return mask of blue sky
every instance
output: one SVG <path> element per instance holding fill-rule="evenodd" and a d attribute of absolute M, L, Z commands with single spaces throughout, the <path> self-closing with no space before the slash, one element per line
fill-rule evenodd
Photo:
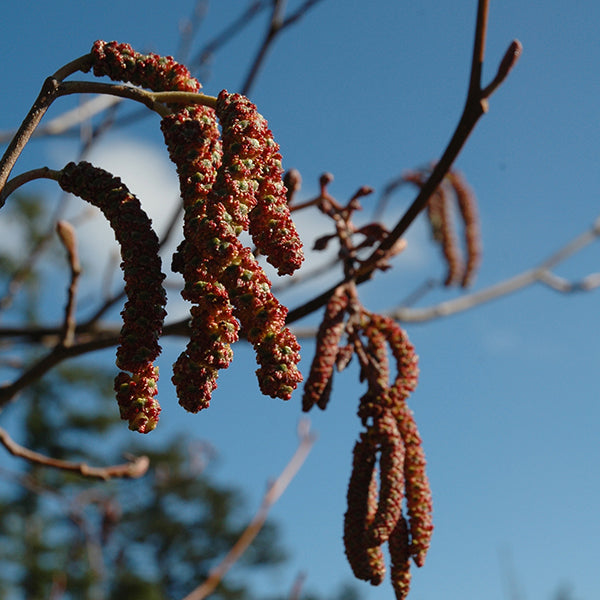
<path fill-rule="evenodd" d="M 600 554 L 600 471 L 598 367 L 600 363 L 598 293 L 562 296 L 538 286 L 445 320 L 406 326 L 421 358 L 421 382 L 411 401 L 424 440 L 434 497 L 436 531 L 425 568 L 414 571 L 412 599 L 550 600 L 560 585 L 570 586 L 577 600 L 600 598 L 597 558 Z M 303 176 L 305 198 L 316 192 L 318 176 L 325 170 L 336 175 L 330 191 L 342 201 L 364 184 L 381 190 L 389 178 L 440 155 L 460 115 L 467 85 L 476 2 L 345 2 L 325 0 L 277 42 L 251 96 L 268 120 L 283 151 L 284 166 L 298 168 Z M 457 162 L 478 195 L 483 230 L 484 258 L 475 291 L 531 267 L 592 224 L 598 215 L 600 114 L 598 110 L 600 43 L 597 33 L 600 11 L 592 0 L 568 3 L 546 2 L 541 10 L 529 2 L 491 2 L 484 82 L 488 82 L 511 39 L 519 38 L 525 50 L 516 68 L 496 94 Z M 3 91 L 0 131 L 14 128 L 25 114 L 44 78 L 64 63 L 88 51 L 95 39 L 127 41 L 138 49 L 174 55 L 178 50 L 180 22 L 191 13 L 192 1 L 87 3 L 60 0 L 50 3 L 16 2 L 3 10 L 0 73 Z M 328 411 L 310 416 L 319 440 L 300 474 L 274 509 L 293 559 L 277 578 L 264 580 L 265 589 L 286 590 L 299 570 L 308 573 L 307 588 L 326 593 L 351 576 L 342 551 L 341 528 L 353 444 L 360 429 L 355 410 L 362 391 L 353 368 L 337 378 Z M 220 450 L 219 476 L 246 489 L 250 506 L 257 506 L 267 481 L 281 469 L 295 448 L 300 395 L 285 403 L 260 397 L 254 378 L 252 350 L 240 345 L 232 368 L 223 374 L 211 408 L 198 416 L 182 414 L 164 377 L 162 428 L 153 433 L 158 441 L 183 429 L 211 442 Z M 365 305 L 375 311 L 392 308 L 425 278 L 442 276 L 443 268 L 420 223 L 409 234 L 409 251 L 395 260 L 395 269 L 360 289 Z M 173 183 L 154 116 L 140 124 L 126 127 L 108 141 L 126 147 L 120 175 L 168 194 Z M 215 57 L 204 91 L 237 90 L 255 49 L 261 21 Z M 36 141 L 17 164 L 17 172 L 44 164 L 59 166 L 74 156 L 76 144 L 63 141 L 53 147 Z M 210 39 L 246 2 L 226 0 L 213 2 L 199 39 Z M 598 269 L 598 249 L 593 245 L 556 271 L 574 280 Z M 393 596 L 387 580 L 379 589 L 359 584 L 367 600 L 386 600 Z M 182 340 L 168 340 L 160 367 L 165 374 L 181 347 Z M 396 195 L 386 216 L 391 223 L 411 199 L 408 192 Z M 165 197 L 148 190 L 148 211 L 159 220 Z M 140 163 L 162 155 L 164 167 L 153 164 L 151 173 L 136 174 Z M 423 306 L 456 296 L 456 291 L 427 295 Z M 301 217 L 307 234 L 323 226 L 311 215 Z M 116 151 L 107 143 L 95 154 L 104 165 Z M 313 344 L 303 340 L 303 368 L 310 366 Z M 50 119 L 74 104 L 66 99 L 47 115 Z M 364 201 L 366 218 L 377 197 Z M 302 299 L 284 294 L 292 308 Z M 45 182 L 41 188 L 49 194 L 56 190 Z"/>

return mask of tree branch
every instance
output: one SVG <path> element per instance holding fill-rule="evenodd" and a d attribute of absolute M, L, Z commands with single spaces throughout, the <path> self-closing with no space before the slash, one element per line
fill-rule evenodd
<path fill-rule="evenodd" d="M 51 458 L 31 450 L 15 442 L 3 428 L 0 428 L 0 443 L 14 456 L 23 458 L 33 463 L 70 472 L 76 472 L 85 477 L 106 480 L 114 478 L 140 478 L 147 472 L 150 462 L 147 456 L 134 457 L 129 462 L 124 464 L 105 467 L 92 467 L 84 463 L 77 463 Z"/>
<path fill-rule="evenodd" d="M 570 282 L 553 274 L 550 270 L 600 237 L 600 217 L 590 229 L 580 234 L 564 246 L 543 261 L 536 267 L 525 271 L 508 279 L 473 293 L 429 307 L 419 308 L 399 307 L 391 312 L 390 316 L 401 322 L 423 322 L 465 311 L 479 305 L 513 293 L 534 283 L 542 283 L 554 290 L 563 293 L 572 293 L 578 291 L 589 291 L 600 286 L 600 274 L 594 273 L 587 276 L 578 282 Z"/>
<path fill-rule="evenodd" d="M 270 485 L 256 514 L 235 544 L 219 565 L 210 572 L 206 580 L 182 600 L 202 600 L 211 594 L 235 562 L 243 555 L 263 526 L 271 508 L 277 501 L 294 477 L 304 462 L 309 453 L 316 438 L 309 430 L 309 424 L 306 420 L 299 423 L 298 432 L 300 440 L 298 448 L 278 478 Z"/>
<path fill-rule="evenodd" d="M 537 266 L 489 287 L 431 307 L 421 308 L 414 308 L 404 305 L 392 311 L 389 315 L 402 322 L 422 322 L 457 313 L 517 291 L 534 283 L 541 283 L 560 293 L 569 293 L 590 291 L 600 286 L 600 273 L 592 273 L 577 281 L 569 281 L 552 273 L 552 269 L 586 247 L 600 237 L 600 216 L 589 229 L 583 232 L 545 259 Z M 118 343 L 120 330 L 118 326 L 104 326 L 95 323 L 78 325 L 74 331 L 79 342 L 51 360 L 47 358 L 40 361 L 46 364 L 45 372 L 63 360 L 89 352 L 114 346 Z M 0 327 L 0 339 L 22 339 L 31 342 L 57 344 L 61 331 L 60 327 L 42 327 L 38 326 L 24 327 Z M 165 324 L 162 336 L 188 336 L 189 318 Z M 294 328 L 295 336 L 304 338 L 315 337 L 315 328 Z M 425 291 L 434 286 L 430 280 L 424 283 Z M 6 392 L 6 388 L 0 388 L 0 408 L 3 396 Z M 405 304 L 413 303 L 412 294 Z M 296 319 L 288 317 L 287 322 L 291 323 Z"/>
<path fill-rule="evenodd" d="M 0 386 L 0 410 L 6 405 L 22 390 L 35 381 L 39 379 L 57 365 L 67 359 L 100 349 L 110 348 L 118 344 L 119 337 L 118 333 L 95 331 L 91 340 L 68 346 L 64 346 L 59 343 L 48 353 L 33 364 L 12 383 Z M 62 328 L 56 328 L 58 336 L 62 332 Z"/>
<path fill-rule="evenodd" d="M 57 96 L 57 91 L 60 84 L 65 77 L 89 65 L 91 58 L 89 54 L 81 57 L 61 67 L 54 75 L 47 78 L 44 83 L 38 97 L 11 141 L 0 162 L 0 190 L 2 190 L 18 158 L 49 107 Z M 4 205 L 4 201 L 0 201 L 0 209 Z"/>
<path fill-rule="evenodd" d="M 77 244 L 75 231 L 71 224 L 66 221 L 59 221 L 56 226 L 56 230 L 63 245 L 67 253 L 68 262 L 70 270 L 70 284 L 67 293 L 67 302 L 65 308 L 65 313 L 62 334 L 60 344 L 64 346 L 71 346 L 73 343 L 76 324 L 75 316 L 77 285 L 81 273 L 81 269 L 77 249 Z"/>
<path fill-rule="evenodd" d="M 272 0 L 273 7 L 269 26 L 261 45 L 252 63 L 244 83 L 241 89 L 242 95 L 248 95 L 266 58 L 268 51 L 276 38 L 280 33 L 293 24 L 306 14 L 309 10 L 321 0 L 307 0 L 293 13 L 284 19 L 285 7 L 285 0 Z"/>
<path fill-rule="evenodd" d="M 471 69 L 467 97 L 461 118 L 449 142 L 440 159 L 436 164 L 427 180 L 420 189 L 418 195 L 387 237 L 375 248 L 371 255 L 358 270 L 355 276 L 356 283 L 360 284 L 370 279 L 381 260 L 385 259 L 395 244 L 425 207 L 431 196 L 450 169 L 480 117 L 487 111 L 487 99 L 504 79 L 516 61 L 521 51 L 521 44 L 514 40 L 507 51 L 494 80 L 497 84 L 481 89 L 481 73 L 484 54 L 489 0 L 479 0 Z M 298 320 L 323 306 L 337 287 L 347 280 L 342 280 L 323 293 L 291 311 L 288 316 L 288 322 Z"/>
<path fill-rule="evenodd" d="M 32 137 L 37 138 L 47 136 L 57 136 L 65 133 L 76 126 L 80 125 L 94 116 L 118 105 L 123 100 L 119 98 L 104 95 L 100 95 L 80 103 L 82 104 L 73 109 L 66 111 L 38 128 Z M 0 144 L 9 141 L 16 134 L 15 130 L 0 132 Z"/>

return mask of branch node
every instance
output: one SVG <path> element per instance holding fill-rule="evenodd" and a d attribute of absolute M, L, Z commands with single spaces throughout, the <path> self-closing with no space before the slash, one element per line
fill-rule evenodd
<path fill-rule="evenodd" d="M 522 52 L 522 44 L 517 40 L 513 40 L 507 49 L 499 65 L 496 75 L 490 84 L 483 89 L 481 93 L 482 100 L 488 98 L 502 83 L 515 65 Z"/>

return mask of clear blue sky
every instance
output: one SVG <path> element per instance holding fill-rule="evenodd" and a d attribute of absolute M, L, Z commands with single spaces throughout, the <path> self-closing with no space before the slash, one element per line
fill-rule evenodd
<path fill-rule="evenodd" d="M 412 600 L 550 600 L 560 585 L 570 586 L 577 600 L 600 599 L 600 518 L 599 365 L 599 292 L 566 297 L 536 286 L 465 314 L 407 328 L 421 358 L 421 382 L 411 401 L 424 440 L 434 497 L 436 531 L 426 567 L 414 570 Z M 319 173 L 330 170 L 336 178 L 330 192 L 343 200 L 364 184 L 380 190 L 391 176 L 440 156 L 461 112 L 468 78 L 476 2 L 382 0 L 374 3 L 325 0 L 277 43 L 251 96 L 268 119 L 284 154 L 284 166 L 299 168 L 305 180 L 304 195 L 314 194 Z M 484 79 L 488 82 L 511 39 L 520 39 L 524 56 L 492 101 L 457 163 L 479 196 L 485 258 L 475 290 L 527 269 L 591 225 L 599 213 L 600 53 L 598 4 L 592 1 L 531 3 L 508 0 L 491 4 Z M 0 79 L 3 83 L 0 130 L 12 129 L 26 113 L 44 78 L 62 64 L 88 51 L 94 39 L 117 40 L 164 54 L 177 53 L 180 21 L 191 13 L 192 0 L 90 3 L 62 0 L 45 3 L 21 2 L 5 7 L 0 25 Z M 265 589 L 286 590 L 298 571 L 307 571 L 307 588 L 327 593 L 352 576 L 343 555 L 341 529 L 352 446 L 360 428 L 355 413 L 361 389 L 353 369 L 337 378 L 329 410 L 310 416 L 319 439 L 305 466 L 273 511 L 293 558 L 278 578 L 264 581 Z M 219 476 L 243 487 L 256 507 L 267 480 L 280 470 L 295 448 L 300 394 L 286 404 L 258 396 L 251 350 L 239 347 L 231 371 L 223 373 L 211 409 L 197 416 L 182 414 L 164 377 L 162 431 L 155 432 L 157 442 L 182 428 L 215 445 L 221 453 Z M 377 311 L 392 307 L 422 279 L 443 274 L 436 251 L 427 247 L 424 229 L 417 226 L 408 241 L 414 252 L 362 290 L 365 305 Z M 257 44 L 255 27 L 215 58 L 205 92 L 236 91 Z M 214 1 L 200 35 L 208 40 L 246 1 Z M 66 159 L 75 146 L 63 143 L 57 152 L 36 144 L 18 164 L 17 171 Z M 598 269 L 598 248 L 593 246 L 558 270 L 562 276 L 578 278 Z M 154 146 L 159 140 L 155 118 L 121 132 L 122 142 Z M 359 584 L 367 600 L 387 600 L 393 596 L 387 580 L 379 589 Z M 166 374 L 183 341 L 167 341 L 161 370 Z M 310 365 L 313 344 L 303 342 L 304 370 Z M 424 305 L 455 296 L 453 291 L 426 297 Z M 401 194 L 394 199 L 396 215 L 410 197 Z"/>

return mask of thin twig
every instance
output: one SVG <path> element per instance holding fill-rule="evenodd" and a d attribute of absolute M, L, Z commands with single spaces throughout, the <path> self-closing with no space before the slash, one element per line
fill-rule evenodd
<path fill-rule="evenodd" d="M 45 178 L 48 179 L 56 179 L 57 175 L 57 172 L 46 167 L 42 167 L 33 169 L 20 174 L 7 181 L 6 184 L 0 193 L 0 205 L 3 206 L 6 199 L 20 187 L 27 183 L 37 179 Z"/>
<path fill-rule="evenodd" d="M 428 203 L 429 199 L 450 169 L 453 163 L 479 119 L 487 110 L 489 96 L 505 78 L 520 54 L 521 46 L 518 41 L 513 41 L 509 47 L 494 79 L 495 86 L 481 89 L 481 73 L 484 54 L 489 0 L 479 0 L 468 92 L 463 112 L 449 143 L 413 202 L 389 234 L 373 251 L 370 257 L 364 261 L 355 276 L 356 283 L 360 284 L 370 279 L 380 263 Z M 313 312 L 325 304 L 333 292 L 343 281 L 336 284 L 318 296 L 291 311 L 288 315 L 288 322 L 297 320 Z"/>
<path fill-rule="evenodd" d="M 66 111 L 53 119 L 48 121 L 45 125 L 39 126 L 31 138 L 36 138 L 50 136 L 57 136 L 62 134 L 90 119 L 94 116 L 116 106 L 123 101 L 120 98 L 101 95 L 85 101 L 75 108 L 70 110 Z M 9 141 L 15 135 L 16 130 L 0 132 L 0 144 Z"/>
<path fill-rule="evenodd" d="M 134 457 L 127 463 L 119 465 L 114 465 L 106 467 L 92 467 L 84 463 L 77 463 L 51 458 L 20 445 L 12 439 L 5 429 L 0 428 L 0 443 L 14 456 L 23 458 L 33 463 L 65 471 L 76 472 L 85 477 L 106 480 L 114 478 L 140 478 L 147 472 L 150 462 L 147 456 Z"/>
<path fill-rule="evenodd" d="M 202 600 L 211 594 L 235 562 L 242 556 L 263 526 L 270 510 L 285 490 L 303 464 L 315 441 L 315 436 L 310 432 L 308 421 L 302 421 L 298 428 L 300 441 L 296 451 L 277 479 L 270 485 L 256 514 L 245 530 L 226 556 L 209 574 L 207 579 L 199 586 L 184 598 L 184 600 Z"/>
<path fill-rule="evenodd" d="M 13 400 L 18 393 L 33 382 L 36 381 L 60 363 L 67 359 L 82 355 L 90 352 L 115 346 L 118 342 L 119 336 L 112 330 L 106 333 L 98 331 L 94 333 L 91 340 L 66 347 L 58 344 L 47 354 L 33 364 L 12 383 L 0 386 L 0 409 Z"/>
<path fill-rule="evenodd" d="M 0 190 L 3 189 L 17 159 L 50 105 L 55 98 L 58 86 L 58 82 L 51 77 L 46 79 L 39 95 L 19 129 L 11 141 L 3 157 L 0 161 Z M 4 204 L 5 196 L 0 197 L 0 209 Z"/>
<path fill-rule="evenodd" d="M 249 5 L 247 9 L 206 44 L 189 64 L 190 67 L 201 67 L 207 62 L 209 57 L 216 51 L 242 32 L 260 12 L 270 4 L 272 0 L 256 0 Z"/>
<path fill-rule="evenodd" d="M 176 54 L 179 62 L 187 64 L 192 42 L 200 27 L 208 11 L 209 4 L 208 0 L 196 0 L 191 17 L 181 22 L 180 29 L 180 33 L 179 48 Z"/>
<path fill-rule="evenodd" d="M 80 69 L 85 70 L 90 66 L 91 55 L 87 54 L 61 67 L 54 75 L 47 78 L 44 82 L 37 98 L 6 150 L 0 162 L 0 190 L 2 190 L 18 158 L 39 124 L 46 111 L 57 96 L 58 87 L 64 78 Z M 0 208 L 5 204 L 0 201 Z"/>
<path fill-rule="evenodd" d="M 68 289 L 63 328 L 63 333 L 59 343 L 64 346 L 71 346 L 73 343 L 76 324 L 75 318 L 76 296 L 78 280 L 81 273 L 81 268 L 77 250 L 77 243 L 75 231 L 71 224 L 66 221 L 59 221 L 56 226 L 56 230 L 63 245 L 67 253 L 68 262 L 70 269 L 70 284 Z"/>
<path fill-rule="evenodd" d="M 56 92 L 56 96 L 64 96 L 76 94 L 105 94 L 133 100 L 141 103 L 161 116 L 165 116 L 171 113 L 165 103 L 183 103 L 187 104 L 198 103 L 213 106 L 216 100 L 212 97 L 188 92 L 153 92 L 128 85 L 124 85 L 92 81 L 70 81 L 59 84 Z"/>
<path fill-rule="evenodd" d="M 582 291 L 590 291 L 600 285 L 600 276 L 595 273 L 587 276 L 578 282 L 569 282 L 553 274 L 550 270 L 600 237 L 600 218 L 591 228 L 580 234 L 537 266 L 505 280 L 478 291 L 429 307 L 419 308 L 399 307 L 389 314 L 400 322 L 422 322 L 459 313 L 515 292 L 534 283 L 541 283 L 560 293 L 572 293 Z"/>
<path fill-rule="evenodd" d="M 290 591 L 289 595 L 288 600 L 300 600 L 302 590 L 304 583 L 306 579 L 306 573 L 300 572 L 297 576 Z"/>
<path fill-rule="evenodd" d="M 248 95 L 266 58 L 268 51 L 276 38 L 280 34 L 287 28 L 294 24 L 310 10 L 314 5 L 318 4 L 321 0 L 307 0 L 292 14 L 284 19 L 285 7 L 285 0 L 272 0 L 273 7 L 271 17 L 268 28 L 260 47 L 252 63 L 241 90 L 241 94 Z"/>

